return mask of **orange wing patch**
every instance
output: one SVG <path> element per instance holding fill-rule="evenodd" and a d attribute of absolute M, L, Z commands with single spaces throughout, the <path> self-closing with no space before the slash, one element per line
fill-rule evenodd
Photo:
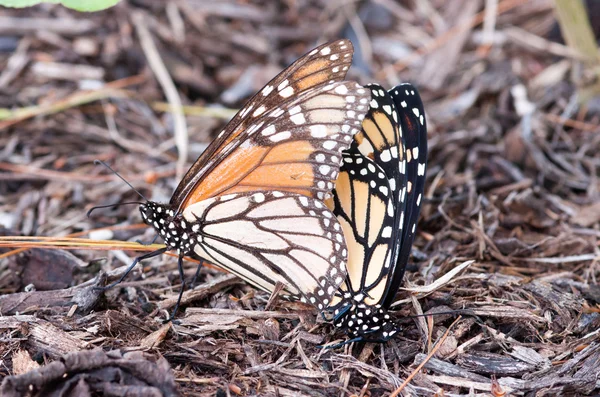
<path fill-rule="evenodd" d="M 330 64 L 329 60 L 323 58 L 319 58 L 307 64 L 306 65 L 292 74 L 292 80 L 296 80 L 298 81 L 310 75 L 320 71 Z M 328 81 L 326 80 L 322 80 L 315 83 L 319 84 Z"/>
<path fill-rule="evenodd" d="M 184 208 L 190 205 L 222 193 L 237 183 L 244 176 L 239 170 L 254 169 L 259 165 L 266 155 L 269 149 L 265 147 L 250 147 L 243 149 L 237 150 L 234 155 L 230 155 L 222 160 L 213 171 L 206 175 L 202 182 L 198 184 L 188 197 L 183 206 Z"/>
<path fill-rule="evenodd" d="M 296 142 L 298 141 L 291 141 L 293 142 L 284 143 L 271 149 L 263 161 L 264 164 L 273 164 L 295 162 L 304 162 L 309 161 L 310 156 L 315 150 L 314 146 L 310 142 L 304 141 Z"/>
<path fill-rule="evenodd" d="M 183 203 L 183 208 L 198 202 L 223 194 L 275 190 L 296 193 L 322 200 L 333 188 L 333 184 L 339 173 L 341 152 L 349 146 L 367 111 L 366 106 L 360 110 L 346 110 L 347 106 L 356 101 L 368 102 L 368 91 L 354 83 L 336 83 L 306 92 L 287 105 L 287 109 L 274 110 L 275 114 L 269 113 L 251 123 L 243 130 L 234 130 L 238 138 L 227 137 L 219 151 L 223 153 L 220 157 L 196 184 Z"/>
<path fill-rule="evenodd" d="M 263 147 L 259 146 L 240 148 L 221 162 L 196 188 L 189 197 L 184 206 L 186 207 L 192 204 L 218 195 L 263 190 L 276 190 L 302 194 L 308 196 L 313 196 L 312 188 L 315 182 L 313 166 L 310 161 L 310 156 L 314 154 L 316 149 L 309 141 L 292 141 L 273 147 Z M 245 174 L 243 170 L 249 170 Z"/>
<path fill-rule="evenodd" d="M 285 163 L 287 164 L 263 165 L 259 167 L 253 172 L 239 182 L 238 186 L 246 187 L 248 191 L 267 190 L 279 190 L 288 191 L 289 188 L 305 188 L 309 192 L 308 196 L 311 196 L 310 191 L 314 181 L 312 165 L 299 163 Z"/>
<path fill-rule="evenodd" d="M 396 143 L 397 139 L 397 125 L 393 125 L 388 117 L 384 113 L 380 112 L 375 112 L 373 117 L 377 125 L 380 132 L 385 138 L 387 142 L 382 142 L 375 145 L 379 151 L 383 150 L 387 146 L 391 146 Z"/>
<path fill-rule="evenodd" d="M 184 208 L 190 205 L 217 195 L 263 190 L 277 190 L 313 196 L 311 191 L 314 184 L 314 177 L 313 166 L 309 161 L 309 156 L 315 152 L 315 148 L 307 141 L 301 142 L 291 142 L 270 148 L 257 146 L 238 149 L 231 155 L 226 158 L 198 184 L 185 203 Z"/>
<path fill-rule="evenodd" d="M 329 113 L 335 109 L 342 110 L 366 106 L 370 100 L 370 91 L 361 89 L 362 93 L 356 94 L 354 84 L 340 86 L 352 61 L 353 46 L 349 40 L 339 40 L 319 46 L 293 63 L 273 79 L 242 108 L 193 165 L 185 175 L 172 196 L 170 203 L 180 212 L 186 205 L 199 199 L 209 197 L 206 192 L 219 192 L 223 190 L 212 185 L 216 179 L 231 182 L 229 174 L 223 177 L 208 177 L 218 169 L 230 171 L 227 167 L 223 168 L 218 166 L 226 157 L 236 156 L 237 148 L 253 134 L 269 123 L 268 119 L 283 119 L 285 124 L 293 109 L 300 108 L 298 98 L 317 99 L 311 103 L 306 103 L 306 110 L 322 106 Z M 343 119 L 328 121 L 327 115 L 322 115 L 315 111 L 311 118 L 296 114 L 294 128 L 305 122 L 314 124 L 332 122 L 342 126 Z M 322 95 L 313 95 L 329 87 L 339 89 L 327 97 Z M 354 117 L 348 114 L 348 118 L 355 118 L 359 114 L 363 117 L 365 112 L 356 110 L 348 113 L 355 113 Z M 248 168 L 238 168 L 237 172 L 245 173 Z M 332 102 L 331 96 L 336 96 L 337 102 Z M 276 131 L 287 131 L 278 127 Z M 276 146 L 274 143 L 265 146 Z M 240 162 L 240 167 L 246 163 Z M 209 182 L 202 182 L 208 178 Z M 229 188 L 234 185 L 228 183 Z"/>

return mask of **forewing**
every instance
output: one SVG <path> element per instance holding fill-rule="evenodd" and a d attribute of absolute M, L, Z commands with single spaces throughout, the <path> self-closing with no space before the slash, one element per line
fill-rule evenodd
<path fill-rule="evenodd" d="M 247 137 L 248 131 L 256 130 L 266 126 L 264 121 L 260 127 L 260 119 L 267 115 L 283 114 L 292 108 L 291 103 L 303 93 L 321 85 L 335 83 L 343 80 L 352 60 L 353 47 L 349 40 L 341 40 L 325 44 L 316 48 L 293 63 L 272 80 L 266 86 L 247 102 L 246 106 L 240 110 L 188 171 L 178 186 L 171 200 L 171 204 L 179 210 L 189 201 L 188 197 L 202 180 L 218 166 L 221 161 L 233 153 Z M 203 199 L 209 197 L 205 195 Z"/>
<path fill-rule="evenodd" d="M 334 216 L 319 200 L 288 192 L 273 191 L 269 192 L 247 192 L 216 197 L 188 206 L 182 215 L 195 234 L 191 238 L 195 242 L 194 250 L 197 255 L 239 276 L 255 286 L 268 292 L 273 292 L 277 283 L 281 281 L 288 296 L 312 303 L 321 310 L 328 305 L 346 274 L 347 249 L 340 225 Z"/>
<path fill-rule="evenodd" d="M 369 103 L 369 110 L 362 124 L 360 132 L 355 135 L 353 145 L 366 157 L 372 160 L 382 168 L 390 180 L 391 185 L 395 185 L 393 180 L 402 170 L 398 167 L 404 159 L 404 141 L 399 127 L 398 114 L 395 103 L 387 91 L 377 84 L 370 84 L 365 87 L 371 91 L 371 100 Z"/>
<path fill-rule="evenodd" d="M 323 199 L 331 190 L 339 171 L 342 150 L 348 148 L 366 113 L 370 94 L 368 90 L 353 82 L 340 82 L 318 87 L 304 92 L 286 103 L 283 107 L 257 117 L 240 138 L 228 143 L 213 160 L 214 167 L 194 188 L 187 197 L 182 208 L 218 195 L 251 191 L 281 190 Z"/>

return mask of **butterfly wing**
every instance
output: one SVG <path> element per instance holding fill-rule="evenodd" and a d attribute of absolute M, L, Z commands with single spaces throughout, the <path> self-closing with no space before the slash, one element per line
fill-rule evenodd
<path fill-rule="evenodd" d="M 369 111 L 350 148 L 343 153 L 344 160 L 332 199 L 327 201 L 340 223 L 345 235 L 348 251 L 347 277 L 334 296 L 327 310 L 332 312 L 335 324 L 353 337 L 353 341 L 384 342 L 400 331 L 387 312 L 403 277 L 414 237 L 424 185 L 426 152 L 426 127 L 422 104 L 415 88 L 407 84 L 396 87 L 388 92 L 377 85 L 368 86 L 372 95 Z"/>
<path fill-rule="evenodd" d="M 393 275 L 383 306 L 388 308 L 393 301 L 395 294 L 401 283 L 414 239 L 424 191 L 427 156 L 427 128 L 423 103 L 418 92 L 411 84 L 405 83 L 392 88 L 389 92 L 398 112 L 403 139 L 405 140 L 406 156 L 405 176 L 406 180 L 406 195 L 404 201 L 405 209 L 404 213 L 400 248 Z"/>
<path fill-rule="evenodd" d="M 344 152 L 343 162 L 336 185 L 333 202 L 331 206 L 342 226 L 349 250 L 348 277 L 333 301 L 332 307 L 348 299 L 369 305 L 381 304 L 385 298 L 396 266 L 396 259 L 401 247 L 401 238 L 405 206 L 403 201 L 406 179 L 404 174 L 405 156 L 405 145 L 399 129 L 398 116 L 393 100 L 380 85 L 367 85 L 371 92 L 370 110 L 363 122 L 361 131 L 355 135 L 353 143 L 349 149 Z"/>
<path fill-rule="evenodd" d="M 372 305 L 380 304 L 388 282 L 388 277 L 394 254 L 395 235 L 394 231 L 395 208 L 386 176 L 381 168 L 373 161 L 359 153 L 351 150 L 343 154 L 344 164 L 337 182 L 334 197 L 335 206 L 334 211 L 342 227 L 349 252 L 347 267 L 347 278 L 331 305 L 336 305 L 344 299 Z"/>
<path fill-rule="evenodd" d="M 323 196 L 330 188 L 326 185 L 335 179 L 339 167 L 340 151 L 348 145 L 352 135 L 360 125 L 370 99 L 368 91 L 354 83 L 341 83 L 351 63 L 353 50 L 350 40 L 341 40 L 318 47 L 292 64 L 270 82 L 246 104 L 230 122 L 184 176 L 172 197 L 171 204 L 179 212 L 188 205 L 222 194 L 234 192 L 277 189 L 305 194 L 314 197 Z M 330 174 L 323 179 L 319 176 L 330 166 Z"/>
<path fill-rule="evenodd" d="M 282 283 L 288 296 L 312 303 L 320 309 L 326 306 L 341 283 L 346 271 L 345 267 L 347 251 L 340 225 L 333 215 L 320 200 L 289 192 L 266 191 L 262 192 L 246 192 L 215 197 L 189 206 L 183 211 L 184 225 L 189 230 L 185 235 L 186 241 L 191 242 L 194 252 L 200 256 L 219 265 L 265 291 L 272 292 L 278 281 Z"/>
<path fill-rule="evenodd" d="M 341 151 L 350 145 L 353 135 L 358 130 L 366 112 L 366 104 L 358 111 L 356 101 L 368 102 L 369 94 L 367 90 L 353 82 L 341 82 L 323 86 L 304 92 L 285 104 L 285 109 L 276 110 L 258 119 L 244 131 L 243 136 L 228 144 L 231 148 L 227 147 L 213 159 L 215 168 L 203 178 L 188 195 L 182 208 L 211 197 L 247 191 L 270 190 L 283 190 L 321 199 L 331 190 L 338 173 L 341 159 Z"/>

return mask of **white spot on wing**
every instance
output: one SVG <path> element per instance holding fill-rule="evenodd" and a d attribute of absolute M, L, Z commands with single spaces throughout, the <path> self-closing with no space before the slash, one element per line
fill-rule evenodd
<path fill-rule="evenodd" d="M 284 131 L 274 135 L 269 138 L 272 142 L 278 142 L 287 139 L 291 137 L 291 132 L 289 131 Z"/>
<path fill-rule="evenodd" d="M 383 162 L 389 162 L 391 159 L 391 154 L 389 149 L 386 149 L 380 153 L 380 157 Z"/>
<path fill-rule="evenodd" d="M 387 238 L 391 237 L 392 233 L 392 228 L 389 226 L 387 226 L 383 228 L 382 233 L 381 232 L 382 237 Z"/>
<path fill-rule="evenodd" d="M 289 82 L 287 79 L 285 80 L 281 83 L 279 84 L 277 88 L 278 88 L 278 91 L 282 91 L 284 88 L 288 86 Z"/>
<path fill-rule="evenodd" d="M 262 193 L 257 193 L 252 196 L 253 200 L 257 203 L 260 203 L 264 201 L 265 199 L 265 195 Z"/>
<path fill-rule="evenodd" d="M 266 109 L 264 105 L 262 106 L 261 106 L 254 111 L 252 115 L 254 117 L 256 117 L 262 114 Z"/>
<path fill-rule="evenodd" d="M 328 133 L 327 127 L 324 125 L 312 125 L 309 127 L 311 136 L 315 138 L 322 138 L 327 136 L 327 131 Z"/>
<path fill-rule="evenodd" d="M 342 95 L 344 95 L 348 93 L 348 90 L 346 86 L 344 85 L 338 85 L 334 90 L 335 93 Z"/>
<path fill-rule="evenodd" d="M 262 91 L 262 95 L 266 97 L 267 96 L 274 90 L 273 86 L 269 85 L 268 85 L 264 87 Z"/>
<path fill-rule="evenodd" d="M 327 141 L 323 143 L 323 147 L 328 150 L 331 150 L 335 148 L 337 144 L 337 142 L 333 141 Z"/>
<path fill-rule="evenodd" d="M 307 121 L 306 120 L 303 113 L 299 113 L 290 117 L 290 119 L 294 124 L 299 125 L 303 124 Z"/>
<path fill-rule="evenodd" d="M 276 129 L 274 125 L 269 125 L 269 126 L 262 130 L 261 134 L 264 136 L 268 136 L 274 134 L 276 131 Z"/>
<path fill-rule="evenodd" d="M 279 92 L 279 95 L 284 98 L 288 98 L 290 96 L 294 94 L 294 89 L 290 86 L 287 87 Z"/>

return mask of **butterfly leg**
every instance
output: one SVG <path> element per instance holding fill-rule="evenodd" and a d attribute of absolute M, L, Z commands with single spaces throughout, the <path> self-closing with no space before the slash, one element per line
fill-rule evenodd
<path fill-rule="evenodd" d="M 185 282 L 183 266 L 183 256 L 179 256 L 178 261 L 178 268 L 180 277 L 181 287 L 178 299 L 172 312 L 168 319 L 163 322 L 167 323 L 173 320 L 179 308 L 183 293 L 185 289 Z"/>
<path fill-rule="evenodd" d="M 336 322 L 350 310 L 352 306 L 351 305 L 347 305 L 341 309 L 337 315 L 335 315 L 331 321 Z"/>
<path fill-rule="evenodd" d="M 138 239 L 136 242 L 142 245 L 146 246 L 151 245 L 155 243 L 159 236 L 157 233 L 154 238 L 153 238 L 151 242 L 147 243 L 145 243 Z"/>
<path fill-rule="evenodd" d="M 133 262 L 126 270 L 118 280 L 104 287 L 99 287 L 99 289 L 106 290 L 110 289 L 122 282 L 136 265 L 143 260 L 151 258 L 162 254 L 167 251 L 166 247 L 140 256 L 135 258 Z"/>
<path fill-rule="evenodd" d="M 197 279 L 203 266 L 204 262 L 201 260 L 198 266 L 195 274 L 190 285 L 190 289 L 193 289 L 195 285 Z"/>

